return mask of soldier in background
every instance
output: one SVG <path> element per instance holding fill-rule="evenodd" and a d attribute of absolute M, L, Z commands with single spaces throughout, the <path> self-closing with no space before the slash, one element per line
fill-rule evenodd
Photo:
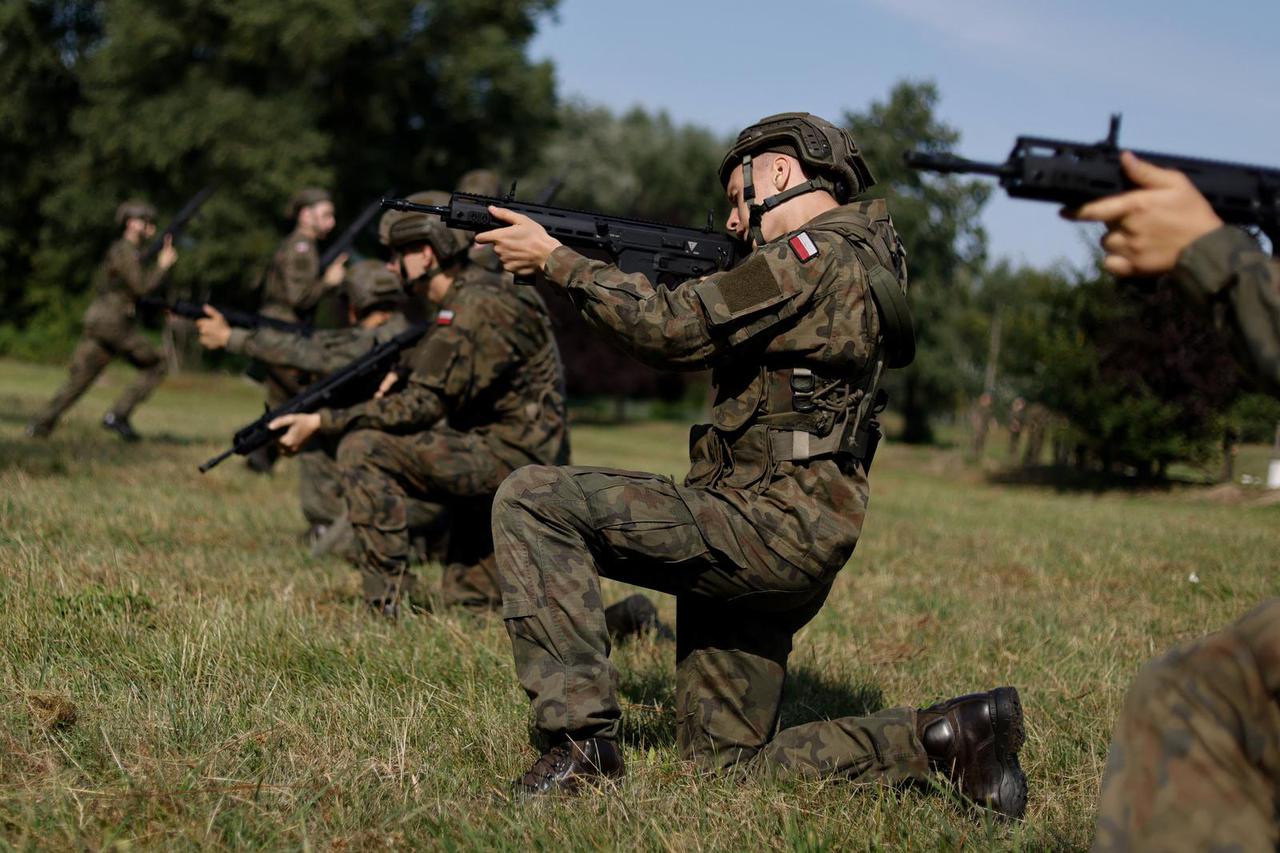
<path fill-rule="evenodd" d="M 82 336 L 73 354 L 69 379 L 25 430 L 29 437 L 43 438 L 50 434 L 61 416 L 92 384 L 113 358 L 124 358 L 141 372 L 102 419 L 102 426 L 129 442 L 140 439 L 130 422 L 131 413 L 161 382 L 166 372 L 165 360 L 140 331 L 136 321 L 136 300 L 156 289 L 179 256 L 167 236 L 152 268 L 144 269 L 139 258 L 144 242 L 155 235 L 155 209 L 145 201 L 131 200 L 120 205 L 116 212 L 116 223 L 123 228 L 122 237 L 111 245 L 93 280 L 94 297 L 85 314 Z"/>
<path fill-rule="evenodd" d="M 324 295 L 343 284 L 347 254 L 340 255 L 326 270 L 320 270 L 320 255 L 316 244 L 331 233 L 336 224 L 334 205 L 327 191 L 314 187 L 301 189 L 292 196 L 286 208 L 286 216 L 295 223 L 293 229 L 277 248 L 264 275 L 261 314 L 292 323 L 308 322 L 314 308 Z M 307 384 L 307 374 L 301 371 L 279 368 L 267 369 L 264 380 L 268 406 L 275 407 L 292 397 Z M 269 444 L 247 455 L 246 464 L 254 472 L 267 473 L 272 469 L 278 454 L 277 445 Z"/>
<path fill-rule="evenodd" d="M 1016 459 L 1024 430 L 1026 413 L 1026 401 L 1020 396 L 1014 399 L 1011 404 L 1008 423 L 1009 443 L 1008 455 L 1011 461 Z"/>
<path fill-rule="evenodd" d="M 693 428 L 690 472 L 682 485 L 659 475 L 580 467 L 525 466 L 503 482 L 492 511 L 504 610 L 518 674 L 548 747 L 514 786 L 523 795 L 569 793 L 607 777 L 622 777 L 621 716 L 599 582 L 602 575 L 676 595 L 676 720 L 680 754 L 708 771 L 742 766 L 901 784 L 945 773 L 972 800 L 1017 817 L 1025 809 L 1026 783 L 1017 758 L 1024 737 L 1021 705 L 1012 687 L 966 696 L 925 709 L 904 708 L 776 730 L 792 637 L 818 613 L 860 535 L 869 493 L 866 472 L 874 444 L 870 412 L 887 353 L 901 350 L 907 329 L 882 326 L 882 316 L 905 316 L 906 257 L 883 201 L 853 202 L 873 181 L 848 133 L 805 112 L 770 117 L 743 131 L 721 165 L 720 176 L 733 209 L 726 227 L 757 249 L 735 268 L 669 288 L 565 248 L 530 218 L 494 207 L 490 211 L 511 226 L 477 235 L 478 242 L 492 243 L 512 274 L 542 273 L 565 290 L 590 323 L 633 355 L 657 367 L 712 369 L 716 397 L 710 425 Z M 882 315 L 874 306 L 871 290 L 904 312 Z"/>
<path fill-rule="evenodd" d="M 264 327 L 253 330 L 231 327 L 216 309 L 205 305 L 206 318 L 197 322 L 201 344 L 210 350 L 223 349 L 275 366 L 320 375 L 334 372 L 406 330 L 409 324 L 403 314 L 405 294 L 401 278 L 377 260 L 366 260 L 353 265 L 348 272 L 345 284 L 350 326 L 342 329 L 318 331 L 306 336 Z M 301 506 L 309 527 L 306 538 L 313 546 L 313 555 L 348 552 L 351 546 L 351 528 L 347 521 L 336 460 L 336 443 L 315 442 L 307 451 L 299 454 Z M 439 505 L 413 502 L 411 528 L 419 531 L 434 527 L 444 510 Z"/>
<path fill-rule="evenodd" d="M 387 236 L 407 280 L 437 308 L 433 328 L 410 356 L 411 369 L 401 390 L 388 383 L 383 396 L 349 408 L 281 417 L 271 427 L 287 427 L 280 444 L 295 452 L 313 435 L 336 441 L 347 514 L 353 526 L 365 598 L 376 611 L 394 617 L 416 582 L 409 568 L 410 548 L 407 502 L 411 497 L 443 503 L 450 509 L 450 541 L 443 582 L 444 602 L 479 608 L 495 608 L 502 602 L 494 573 L 489 511 L 494 492 L 511 471 L 525 464 L 567 461 L 568 450 L 563 371 L 544 303 L 532 288 L 516 288 L 469 260 L 470 234 L 447 228 L 437 216 L 405 212 L 391 223 Z M 447 204 L 447 193 L 415 195 L 415 200 Z"/>
<path fill-rule="evenodd" d="M 983 392 L 978 399 L 971 405 L 968 416 L 971 433 L 971 454 L 973 458 L 981 462 L 985 452 L 985 445 L 989 431 L 993 412 L 993 398 L 990 392 Z"/>
<path fill-rule="evenodd" d="M 1100 794 L 1095 850 L 1275 850 L 1280 842 L 1280 599 L 1270 599 L 1219 632 L 1177 648 L 1143 668 L 1131 686 L 1116 727 Z M 1250 235 L 1226 225 L 1185 175 L 1149 164 L 1125 151 L 1121 162 L 1137 189 L 1064 212 L 1072 219 L 1105 222 L 1108 230 L 1102 241 L 1105 269 L 1119 277 L 1169 274 L 1194 300 L 1207 306 L 1214 301 L 1228 305 L 1259 370 L 1274 385 L 1280 386 L 1280 263 L 1263 253 Z"/>

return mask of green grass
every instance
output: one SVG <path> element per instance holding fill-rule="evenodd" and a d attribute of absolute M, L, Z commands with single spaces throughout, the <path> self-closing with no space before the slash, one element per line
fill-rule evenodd
<path fill-rule="evenodd" d="M 149 442 L 124 446 L 95 424 L 130 372 L 114 367 L 47 443 L 21 439 L 21 425 L 63 377 L 56 369 L 1 362 L 0 375 L 0 842 L 17 847 L 520 848 L 1078 849 L 1087 846 L 1110 727 L 1126 684 L 1142 662 L 1171 644 L 1222 625 L 1278 589 L 1274 553 L 1280 511 L 1258 490 L 1182 487 L 1156 493 L 1086 493 L 994 484 L 955 451 L 885 447 L 877 461 L 865 537 L 821 614 L 798 638 L 783 723 L 840 715 L 853 707 L 927 703 L 973 689 L 1013 683 L 1021 689 L 1030 731 L 1023 759 L 1032 784 L 1026 821 L 1012 826 L 985 823 L 940 793 L 798 780 L 742 781 L 697 777 L 677 758 L 674 743 L 672 646 L 647 640 L 620 648 L 629 775 L 624 785 L 568 802 L 524 806 L 508 802 L 504 785 L 532 761 L 527 703 L 516 683 L 501 620 L 445 611 L 388 624 L 363 612 L 354 574 L 338 561 L 312 563 L 296 540 L 302 526 L 292 465 L 272 478 L 253 477 L 237 459 L 202 477 L 194 469 L 262 406 L 255 387 L 226 377 L 174 376 L 135 418 Z M 580 427 L 573 435 L 575 462 L 679 473 L 685 463 L 683 426 Z M 1239 472 L 1263 474 L 1266 454 L 1243 455 Z M 654 595 L 669 620 L 673 602 Z M 611 600 L 629 591 L 610 584 Z"/>

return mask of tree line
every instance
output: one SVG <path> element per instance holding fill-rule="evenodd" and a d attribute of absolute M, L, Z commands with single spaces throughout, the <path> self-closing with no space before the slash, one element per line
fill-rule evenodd
<path fill-rule="evenodd" d="M 132 0 L 13 0 L 0 10 L 0 277 L 0 354 L 58 360 L 73 346 L 94 266 L 114 232 L 111 212 L 125 196 L 145 195 L 167 214 L 207 183 L 219 188 L 185 239 L 170 285 L 173 294 L 252 307 L 261 270 L 285 228 L 283 203 L 299 185 L 327 185 L 348 217 L 386 189 L 448 188 L 470 168 L 492 168 L 530 197 L 553 179 L 563 183 L 556 203 L 688 224 L 722 220 L 727 209 L 714 172 L 729 140 L 711 130 L 639 108 L 624 111 L 558 98 L 552 64 L 528 57 L 529 41 L 556 6 L 555 0 L 329 0 L 319 4 Z M 953 151 L 960 134 L 937 117 L 938 89 L 929 82 L 902 82 L 864 108 L 837 116 L 859 143 L 908 248 L 912 303 L 920 345 L 915 365 L 890 377 L 889 388 L 907 442 L 932 442 L 936 427 L 986 390 L 995 391 L 997 410 L 1019 395 L 1060 415 L 1078 464 L 1141 473 L 1161 473 L 1174 461 L 1208 461 L 1231 426 L 1247 438 L 1266 434 L 1278 411 L 1243 376 L 1228 338 L 1164 287 L 1115 282 L 1094 269 L 1023 269 L 990 259 L 979 215 L 993 188 L 985 182 L 911 172 L 900 161 L 904 148 Z M 574 393 L 679 398 L 686 386 L 681 378 L 658 375 L 607 348 L 560 303 L 553 305 Z M 992 323 L 1000 325 L 998 364 L 988 365 Z M 372 255 L 378 248 L 367 236 L 357 249 Z"/>

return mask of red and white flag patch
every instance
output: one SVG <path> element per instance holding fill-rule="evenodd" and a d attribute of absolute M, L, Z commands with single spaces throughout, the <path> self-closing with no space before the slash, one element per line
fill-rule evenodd
<path fill-rule="evenodd" d="M 297 241 L 295 244 L 295 251 L 299 253 L 304 253 L 310 251 L 311 245 L 306 241 Z"/>
<path fill-rule="evenodd" d="M 789 239 L 789 244 L 796 256 L 802 263 L 807 262 L 818 255 L 818 250 L 814 242 L 806 232 L 800 232 Z"/>
<path fill-rule="evenodd" d="M 454 317 L 454 311 L 447 309 L 445 309 L 438 312 L 436 319 L 436 324 L 442 326 L 447 326 L 452 324 Z"/>

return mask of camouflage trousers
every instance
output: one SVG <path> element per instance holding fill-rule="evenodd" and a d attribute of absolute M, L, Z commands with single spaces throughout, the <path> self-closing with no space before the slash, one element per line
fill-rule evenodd
<path fill-rule="evenodd" d="M 81 338 L 72 356 L 69 378 L 32 422 L 51 429 L 63 414 L 87 391 L 113 358 L 123 358 L 140 371 L 139 375 L 124 391 L 109 411 L 120 419 L 127 420 L 137 405 L 147 398 L 163 379 L 167 371 L 164 359 L 140 331 L 134 329 L 117 339 L 110 340 L 87 334 Z"/>
<path fill-rule="evenodd" d="M 1275 850 L 1280 834 L 1280 599 L 1271 599 L 1221 631 L 1181 647 L 1144 666 L 1131 686 L 1115 730 L 1100 797 L 1095 851 L 1154 850 Z"/>
<path fill-rule="evenodd" d="M 416 580 L 408 568 L 411 552 L 410 530 L 415 499 L 443 505 L 449 512 L 450 526 L 441 593 L 446 604 L 495 609 L 500 604 L 489 519 L 493 494 L 512 468 L 495 456 L 482 436 L 439 427 L 416 434 L 400 435 L 365 429 L 347 434 L 338 446 L 337 461 L 346 509 L 356 539 L 356 564 L 362 576 L 364 596 L 371 603 L 393 602 L 411 594 Z"/>
<path fill-rule="evenodd" d="M 821 609 L 839 564 L 824 577 L 814 577 L 771 554 L 754 524 L 723 501 L 701 500 L 696 521 L 682 493 L 688 490 L 658 475 L 576 467 L 525 466 L 505 481 L 494 500 L 493 527 L 505 618 L 521 683 L 532 701 L 536 728 L 552 737 L 618 737 L 621 714 L 598 578 L 603 576 L 673 594 L 677 599 L 676 724 L 680 754 L 713 771 L 750 761 L 754 767 L 897 782 L 927 776 L 928 760 L 915 731 L 916 711 L 896 708 L 870 716 L 815 722 L 777 731 L 780 703 L 793 636 Z M 699 525 L 718 524 L 741 545 L 741 562 L 731 561 L 709 545 Z"/>
<path fill-rule="evenodd" d="M 309 445 L 307 450 L 298 454 L 300 500 L 303 514 L 310 525 L 330 525 L 346 510 L 342 492 L 341 476 L 336 457 L 336 443 L 327 441 L 315 447 Z"/>

